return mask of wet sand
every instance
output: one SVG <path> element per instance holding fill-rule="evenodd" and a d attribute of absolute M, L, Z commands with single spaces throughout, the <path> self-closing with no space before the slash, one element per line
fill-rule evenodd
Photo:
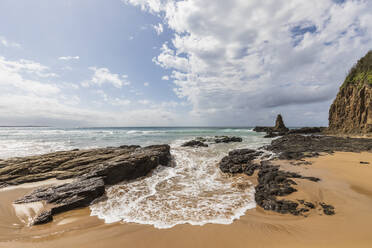
<path fill-rule="evenodd" d="M 259 208 L 248 210 L 245 215 L 230 225 L 223 225 L 209 224 L 202 226 L 180 225 L 170 229 L 155 229 L 153 226 L 123 223 L 106 224 L 101 220 L 90 216 L 90 210 L 86 208 L 57 215 L 52 223 L 40 226 L 29 227 L 18 218 L 12 205 L 13 200 L 30 191 L 31 188 L 17 188 L 0 191 L 0 247 L 30 247 L 34 248 L 53 247 L 76 247 L 83 248 L 108 247 L 112 248 L 123 247 L 226 247 L 372 247 L 372 153 L 339 153 L 308 159 L 313 165 L 290 166 L 286 161 L 277 161 L 284 169 L 300 172 L 304 175 L 319 177 L 323 180 L 317 183 L 305 180 L 296 180 L 298 192 L 294 193 L 286 198 L 307 200 L 313 202 L 323 202 L 335 206 L 336 216 L 326 216 L 317 208 L 309 213 L 308 217 L 299 217 L 288 215 L 282 215 L 265 211 Z M 360 164 L 361 160 L 371 164 Z"/>

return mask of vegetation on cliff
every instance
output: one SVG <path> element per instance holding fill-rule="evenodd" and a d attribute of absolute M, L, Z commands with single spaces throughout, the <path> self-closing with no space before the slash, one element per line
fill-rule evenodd
<path fill-rule="evenodd" d="M 343 84 L 336 98 L 330 108 L 329 113 L 329 127 L 328 131 L 332 133 L 343 134 L 349 133 L 356 134 L 365 134 L 372 133 L 372 49 L 352 67 Z"/>

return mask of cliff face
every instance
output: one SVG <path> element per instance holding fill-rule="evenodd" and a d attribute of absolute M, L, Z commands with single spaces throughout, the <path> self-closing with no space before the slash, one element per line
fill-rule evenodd
<path fill-rule="evenodd" d="M 369 51 L 366 56 L 359 60 L 357 64 L 351 69 L 343 84 L 340 88 L 340 90 L 336 98 L 330 108 L 329 115 L 329 132 L 345 134 L 363 134 L 372 133 L 372 51 Z"/>

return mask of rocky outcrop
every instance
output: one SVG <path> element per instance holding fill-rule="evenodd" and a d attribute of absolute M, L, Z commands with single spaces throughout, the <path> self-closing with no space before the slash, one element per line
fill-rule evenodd
<path fill-rule="evenodd" d="M 226 156 L 220 161 L 219 166 L 222 172 L 227 173 L 244 173 L 250 176 L 253 175 L 254 171 L 258 168 L 258 164 L 253 162 L 253 160 L 259 157 L 262 153 L 262 152 L 250 149 L 238 149 L 229 152 L 228 156 Z"/>
<path fill-rule="evenodd" d="M 184 147 L 208 147 L 208 143 L 207 145 L 206 142 L 211 143 L 226 143 L 241 142 L 244 140 L 240 137 L 232 136 L 217 136 L 213 137 L 210 137 L 206 138 L 202 137 L 198 137 L 193 140 L 188 141 L 182 144 L 181 146 Z"/>
<path fill-rule="evenodd" d="M 84 150 L 77 150 L 61 152 L 57 152 L 44 155 L 20 158 L 16 158 L 0 161 L 1 166 L 0 173 L 0 187 L 44 180 L 49 178 L 66 179 L 70 178 L 75 179 L 73 182 L 57 186 L 49 187 L 41 187 L 14 202 L 18 204 L 43 201 L 49 208 L 36 217 L 33 224 L 41 224 L 51 220 L 53 215 L 66 211 L 77 208 L 89 206 L 94 200 L 104 195 L 105 190 L 105 186 L 116 184 L 123 181 L 135 179 L 146 175 L 153 169 L 160 165 L 168 165 L 171 159 L 170 152 L 170 147 L 167 145 L 156 145 L 142 148 L 138 146 L 122 146 L 118 148 L 107 148 Z"/>
<path fill-rule="evenodd" d="M 208 144 L 203 143 L 202 141 L 196 140 L 190 140 L 192 141 L 188 141 L 182 144 L 181 146 L 184 147 L 208 147 Z"/>
<path fill-rule="evenodd" d="M 280 133 L 284 133 L 288 132 L 289 129 L 286 127 L 283 121 L 281 114 L 279 114 L 276 119 L 275 126 L 273 127 L 260 126 L 256 126 L 253 130 L 253 131 L 260 132 L 273 133 L 275 132 Z"/>
<path fill-rule="evenodd" d="M 258 183 L 255 189 L 255 200 L 258 205 L 264 209 L 273 211 L 284 214 L 289 213 L 295 215 L 299 215 L 302 213 L 308 212 L 310 208 L 313 208 L 314 204 L 308 202 L 308 206 L 299 207 L 299 203 L 288 200 L 278 199 L 277 196 L 286 196 L 297 191 L 293 186 L 297 184 L 291 178 L 302 179 L 306 179 L 315 182 L 319 181 L 319 179 L 314 177 L 305 177 L 296 173 L 284 171 L 279 169 L 279 166 L 274 166 L 268 161 L 257 162 L 256 159 L 262 155 L 262 152 L 249 149 L 237 149 L 229 152 L 228 156 L 224 157 L 219 164 L 219 166 L 222 172 L 234 174 L 239 173 L 243 173 L 251 177 L 257 169 L 258 171 Z"/>
<path fill-rule="evenodd" d="M 279 159 L 285 159 L 289 160 L 296 159 L 301 159 L 305 157 L 310 157 L 317 156 L 321 153 L 332 153 L 336 151 L 351 152 L 357 152 L 368 151 L 372 152 L 372 139 L 344 138 L 340 137 L 326 136 L 316 136 L 314 135 L 306 136 L 295 134 L 291 135 L 286 135 L 277 139 L 272 141 L 271 145 L 263 147 L 266 149 L 274 152 L 279 155 Z"/>
<path fill-rule="evenodd" d="M 339 91 L 329 111 L 329 128 L 327 132 L 339 134 L 372 134 L 372 51 L 369 51 L 366 56 L 360 59 L 357 63 L 350 71 Z"/>

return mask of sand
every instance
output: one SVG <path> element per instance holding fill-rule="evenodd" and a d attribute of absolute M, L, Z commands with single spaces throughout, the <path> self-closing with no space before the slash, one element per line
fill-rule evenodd
<path fill-rule="evenodd" d="M 0 247 L 28 247 L 37 248 L 46 247 L 50 248 L 67 247 L 91 248 L 106 247 L 114 248 L 119 247 L 201 247 L 205 248 L 232 247 L 357 247 L 372 247 L 372 153 L 339 153 L 308 159 L 312 165 L 291 166 L 285 161 L 277 161 L 285 169 L 300 172 L 304 175 L 320 177 L 322 181 L 317 183 L 304 180 L 296 180 L 298 192 L 290 195 L 290 199 L 303 199 L 315 202 L 325 202 L 334 206 L 337 214 L 333 216 L 325 216 L 319 208 L 311 211 L 308 217 L 297 217 L 289 215 L 282 215 L 265 211 L 259 208 L 248 210 L 245 215 L 230 225 L 222 225 L 210 224 L 202 226 L 180 225 L 170 229 L 155 229 L 153 226 L 123 223 L 104 224 L 102 220 L 90 216 L 90 210 L 86 208 L 57 215 L 52 223 L 40 226 L 29 227 L 18 218 L 12 205 L 13 200 L 30 191 L 31 188 L 16 188 L 0 192 Z M 360 164 L 360 160 L 371 164 Z"/>

